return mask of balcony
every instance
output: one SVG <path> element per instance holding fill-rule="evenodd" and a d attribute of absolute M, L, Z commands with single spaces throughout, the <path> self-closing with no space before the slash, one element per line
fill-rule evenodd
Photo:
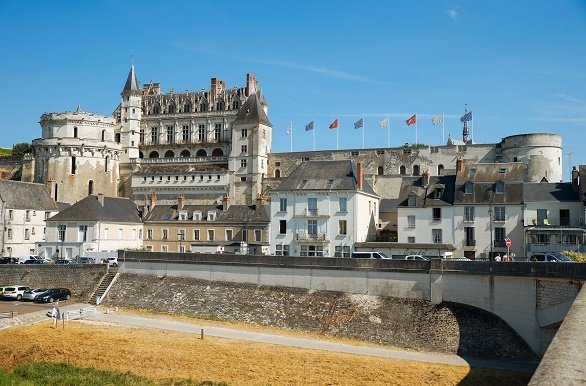
<path fill-rule="evenodd" d="M 300 213 L 296 214 L 296 217 L 303 217 L 307 218 L 316 217 L 328 217 L 330 216 L 326 213 L 320 213 L 318 209 L 305 209 Z"/>
<path fill-rule="evenodd" d="M 476 240 L 468 239 L 466 241 L 465 239 L 465 244 L 464 244 L 465 246 L 472 247 L 476 246 Z"/>
<path fill-rule="evenodd" d="M 324 243 L 329 242 L 327 238 L 325 233 L 309 234 L 311 233 L 297 233 L 296 236 L 296 240 L 299 242 L 319 242 Z"/>
<path fill-rule="evenodd" d="M 505 242 L 504 240 L 500 241 L 494 240 L 493 243 L 494 247 L 499 248 L 506 248 Z"/>
<path fill-rule="evenodd" d="M 207 156 L 203 157 L 183 157 L 161 158 L 143 158 L 132 160 L 132 163 L 149 164 L 175 164 L 208 163 L 214 163 L 221 164 L 228 163 L 228 157 L 224 156 Z"/>

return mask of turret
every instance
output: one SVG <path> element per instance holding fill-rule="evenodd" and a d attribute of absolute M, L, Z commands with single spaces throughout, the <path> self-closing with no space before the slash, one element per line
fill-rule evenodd
<path fill-rule="evenodd" d="M 140 126 L 142 115 L 142 91 L 137 81 L 134 66 L 132 65 L 123 89 L 121 93 L 120 116 L 120 125 L 119 140 L 122 145 L 121 163 L 127 163 L 131 160 L 139 158 Z"/>

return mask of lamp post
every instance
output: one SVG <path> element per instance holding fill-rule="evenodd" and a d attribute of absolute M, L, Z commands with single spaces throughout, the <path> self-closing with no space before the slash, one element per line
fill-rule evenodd
<path fill-rule="evenodd" d="M 493 248 L 494 244 L 493 237 L 493 211 L 491 206 L 489 206 L 488 212 L 489 216 L 490 226 L 490 252 L 489 261 L 492 261 L 493 259 Z"/>
<path fill-rule="evenodd" d="M 182 253 L 182 242 L 184 239 L 184 237 L 185 235 L 183 231 L 179 231 L 179 233 L 177 234 L 179 241 L 179 252 Z"/>

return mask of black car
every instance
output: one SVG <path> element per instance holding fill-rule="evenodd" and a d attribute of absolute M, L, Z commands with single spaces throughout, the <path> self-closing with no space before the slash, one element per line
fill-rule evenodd
<path fill-rule="evenodd" d="M 34 300 L 36 302 L 43 302 L 50 303 L 59 300 L 67 300 L 71 298 L 71 293 L 69 289 L 65 288 L 52 288 L 43 293 L 39 294 Z"/>
<path fill-rule="evenodd" d="M 0 264 L 18 264 L 18 257 L 2 257 L 4 258 L 0 258 Z"/>

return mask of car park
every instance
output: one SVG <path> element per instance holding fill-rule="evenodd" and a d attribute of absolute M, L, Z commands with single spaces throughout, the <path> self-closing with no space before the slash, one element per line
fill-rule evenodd
<path fill-rule="evenodd" d="M 359 251 L 351 253 L 352 258 L 357 258 L 376 259 L 390 259 L 387 255 L 382 252 L 374 251 Z"/>
<path fill-rule="evenodd" d="M 34 302 L 41 302 L 50 303 L 59 300 L 67 300 L 71 298 L 71 293 L 69 289 L 65 288 L 52 288 L 40 294 L 35 298 Z"/>
<path fill-rule="evenodd" d="M 34 301 L 38 295 L 43 293 L 47 291 L 47 289 L 45 288 L 36 288 L 32 289 L 29 289 L 24 292 L 22 296 L 22 300 L 25 301 Z"/>
<path fill-rule="evenodd" d="M 4 258 L 0 258 L 0 264 L 18 264 L 18 258 L 16 257 L 2 257 Z"/>
<path fill-rule="evenodd" d="M 405 260 L 413 260 L 426 261 L 430 260 L 429 258 L 421 255 L 407 255 L 406 257 L 405 255 Z"/>
<path fill-rule="evenodd" d="M 576 262 L 564 254 L 557 252 L 548 252 L 546 253 L 536 253 L 532 255 L 531 256 L 530 261 L 539 262 Z"/>
<path fill-rule="evenodd" d="M 25 291 L 29 289 L 29 287 L 28 286 L 18 285 L 13 285 L 15 286 L 10 286 L 4 287 L 4 292 L 3 290 L 2 297 L 5 299 L 10 299 L 21 300 L 23 295 Z"/>

